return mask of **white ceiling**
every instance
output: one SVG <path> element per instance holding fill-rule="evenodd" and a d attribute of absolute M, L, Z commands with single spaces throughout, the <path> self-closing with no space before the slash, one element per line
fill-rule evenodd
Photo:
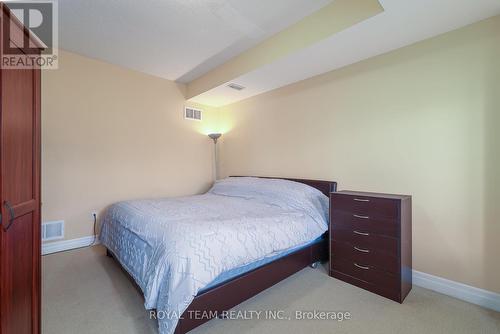
<path fill-rule="evenodd" d="M 197 78 L 276 33 L 323 7 L 335 0 L 119 0 L 59 0 L 59 45 L 63 49 L 171 80 L 186 83 Z M 500 14 L 500 0 L 379 0 L 384 8 L 384 12 L 317 43 L 231 81 L 246 87 L 243 91 L 236 91 L 227 87 L 228 82 L 191 99 L 191 101 L 214 106 L 222 106 L 372 57 L 464 26 L 491 16 Z"/>
<path fill-rule="evenodd" d="M 140 0 L 59 0 L 59 21 L 60 47 L 70 51 L 168 79 L 183 82 L 188 82 L 202 75 L 238 54 L 323 7 L 333 0 Z"/>
<path fill-rule="evenodd" d="M 242 76 L 230 81 L 248 88 L 241 91 L 236 91 L 227 87 L 227 83 L 221 85 L 190 100 L 214 106 L 222 106 L 323 73 L 408 45 L 467 25 L 486 18 L 500 14 L 500 0 L 379 0 L 386 11 L 358 24 L 316 44 Z"/>

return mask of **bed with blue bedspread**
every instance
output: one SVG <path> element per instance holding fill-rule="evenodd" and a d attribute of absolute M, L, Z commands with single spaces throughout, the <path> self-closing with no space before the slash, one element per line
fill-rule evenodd
<path fill-rule="evenodd" d="M 114 256 L 142 290 L 145 298 L 145 308 L 162 312 L 163 316 L 158 318 L 160 334 L 173 334 L 180 317 L 197 296 L 237 277 L 318 242 L 328 229 L 328 197 L 319 190 L 302 183 L 287 180 L 246 177 L 230 177 L 217 182 L 206 194 L 186 197 L 127 201 L 114 204 L 106 211 L 101 220 L 100 241 Z"/>

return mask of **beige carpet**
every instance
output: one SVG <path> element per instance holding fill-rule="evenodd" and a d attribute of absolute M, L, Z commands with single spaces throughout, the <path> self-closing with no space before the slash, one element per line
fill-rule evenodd
<path fill-rule="evenodd" d="M 241 310 L 283 310 L 291 316 L 297 310 L 350 311 L 353 319 L 340 322 L 329 320 L 310 321 L 306 320 L 213 320 L 192 331 L 193 334 L 206 333 L 348 333 L 500 333 L 500 314 L 415 286 L 403 305 L 393 302 L 327 276 L 323 267 L 315 269 L 307 268 L 237 307 Z M 142 296 L 123 273 L 114 260 L 106 257 L 101 246 L 43 256 L 43 285 L 42 326 L 44 334 L 93 333 L 142 333 L 157 333 L 156 322 L 149 319 L 148 312 L 144 310 Z"/>

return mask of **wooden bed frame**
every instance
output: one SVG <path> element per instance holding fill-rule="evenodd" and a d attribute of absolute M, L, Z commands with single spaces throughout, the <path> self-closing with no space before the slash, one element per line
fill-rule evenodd
<path fill-rule="evenodd" d="M 253 270 L 211 288 L 198 294 L 183 314 L 176 328 L 175 334 L 184 334 L 212 319 L 204 315 L 220 315 L 246 300 L 254 296 L 306 267 L 311 265 L 319 261 L 324 261 L 328 260 L 328 237 L 326 233 L 323 239 L 319 242 L 299 250 Z M 337 188 L 336 182 L 303 179 L 275 178 L 290 180 L 308 185 L 317 189 L 327 196 L 329 196 L 330 192 L 335 192 Z M 111 257 L 115 256 L 107 249 L 107 255 Z M 197 314 L 204 314 L 203 318 L 194 316 Z"/>

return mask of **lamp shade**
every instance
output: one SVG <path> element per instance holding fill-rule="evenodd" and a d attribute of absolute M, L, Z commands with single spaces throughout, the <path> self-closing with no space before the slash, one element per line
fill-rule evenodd
<path fill-rule="evenodd" d="M 217 143 L 217 140 L 223 135 L 220 133 L 212 133 L 208 135 L 214 142 L 215 143 Z"/>

